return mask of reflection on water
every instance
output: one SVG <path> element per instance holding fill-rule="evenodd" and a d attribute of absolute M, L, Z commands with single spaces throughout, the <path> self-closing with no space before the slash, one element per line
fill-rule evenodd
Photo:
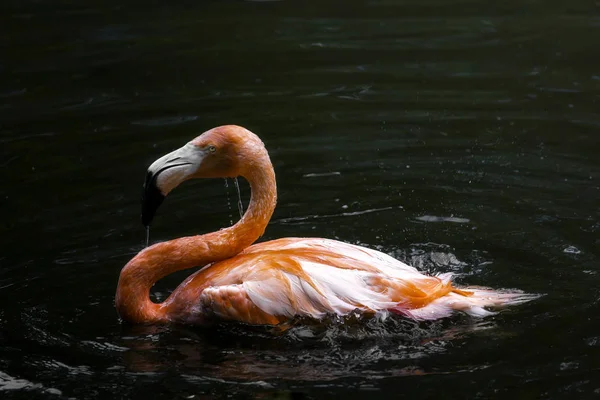
<path fill-rule="evenodd" d="M 456 397 L 586 398 L 600 389 L 593 377 L 600 349 L 597 329 L 599 270 L 600 195 L 598 145 L 600 72 L 596 40 L 600 27 L 594 2 L 504 2 L 491 8 L 488 1 L 390 1 L 248 2 L 175 2 L 139 5 L 90 0 L 84 3 L 7 0 L 0 18 L 0 46 L 4 49 L 0 85 L 0 206 L 2 245 L 0 256 L 0 322 L 0 396 L 11 398 L 205 398 L 233 396 L 271 398 L 397 396 L 424 398 L 450 394 Z M 460 315 L 433 323 L 415 323 L 397 317 L 298 322 L 288 329 L 264 330 L 234 325 L 206 327 L 122 327 L 114 311 L 113 297 L 120 268 L 144 246 L 144 232 L 139 222 L 139 196 L 144 170 L 153 160 L 210 127 L 227 123 L 245 125 L 264 139 L 277 173 L 279 203 L 264 240 L 290 236 L 323 236 L 376 248 L 429 273 L 454 272 L 459 284 L 521 289 L 546 296 L 479 322 Z M 153 226 L 152 241 L 212 231 L 236 220 L 234 190 L 217 181 L 188 183 L 167 199 Z M 189 273 L 183 272 L 156 284 L 154 296 L 162 299 Z M 248 204 L 248 183 L 240 181 L 241 200 Z"/>

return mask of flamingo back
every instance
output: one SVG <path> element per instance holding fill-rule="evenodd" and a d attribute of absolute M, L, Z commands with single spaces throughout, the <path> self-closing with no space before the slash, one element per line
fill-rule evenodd
<path fill-rule="evenodd" d="M 362 247 L 327 239 L 287 238 L 251 246 L 237 256 L 212 265 L 201 271 L 210 281 L 210 286 L 203 290 L 200 299 L 203 313 L 213 314 L 222 319 L 232 319 L 255 323 L 279 321 L 298 316 L 320 318 L 328 314 L 346 315 L 354 310 L 370 313 L 387 310 L 409 315 L 411 311 L 424 307 L 451 292 L 466 298 L 471 293 L 454 288 L 450 281 L 450 274 L 439 277 L 424 275 L 414 268 L 380 252 Z"/>

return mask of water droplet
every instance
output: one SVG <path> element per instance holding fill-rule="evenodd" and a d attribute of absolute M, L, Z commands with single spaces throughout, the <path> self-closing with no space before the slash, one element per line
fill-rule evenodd
<path fill-rule="evenodd" d="M 240 218 L 243 218 L 244 212 L 244 208 L 241 196 L 241 193 L 238 180 L 236 176 L 234 179 L 233 177 L 234 184 L 237 192 L 238 198 L 238 209 L 240 216 Z"/>
<path fill-rule="evenodd" d="M 573 254 L 580 254 L 581 252 L 579 249 L 574 246 L 569 246 L 563 250 L 564 253 Z"/>
<path fill-rule="evenodd" d="M 231 204 L 228 187 L 229 189 L 228 179 L 226 178 L 224 178 L 225 182 L 226 193 L 227 199 L 227 204 L 229 212 L 230 225 L 233 225 L 233 220 Z"/>

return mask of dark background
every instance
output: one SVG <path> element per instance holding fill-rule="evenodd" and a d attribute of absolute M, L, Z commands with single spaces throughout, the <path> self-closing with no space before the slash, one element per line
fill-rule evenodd
<path fill-rule="evenodd" d="M 399 398 L 585 398 L 600 394 L 599 252 L 600 238 L 600 4 L 592 1 L 349 1 L 78 1 L 2 1 L 0 15 L 0 397 L 12 399 L 191 398 Z M 231 325 L 210 328 L 121 326 L 112 301 L 120 269 L 143 245 L 139 198 L 145 170 L 153 160 L 215 125 L 240 124 L 256 132 L 267 145 L 278 176 L 279 205 L 263 239 L 291 236 L 329 237 L 378 249 L 431 273 L 456 272 L 459 283 L 519 289 L 546 296 L 482 321 L 458 315 L 438 322 L 418 324 L 399 318 L 302 323 L 283 335 Z M 153 225 L 152 241 L 211 231 L 237 220 L 236 192 L 219 180 L 185 184 L 168 198 Z M 158 283 L 154 296 L 162 300 L 187 272 Z M 242 184 L 242 197 L 247 205 L 249 188 Z"/>

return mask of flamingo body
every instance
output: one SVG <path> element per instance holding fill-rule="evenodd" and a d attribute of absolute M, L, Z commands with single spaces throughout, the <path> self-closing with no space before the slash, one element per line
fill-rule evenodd
<path fill-rule="evenodd" d="M 181 322 L 197 322 L 199 317 L 231 320 L 253 324 L 277 324 L 298 317 L 322 318 L 327 315 L 346 315 L 356 310 L 366 314 L 389 311 L 417 319 L 435 319 L 450 315 L 454 309 L 479 317 L 493 314 L 482 307 L 499 305 L 509 300 L 513 304 L 526 300 L 528 295 L 512 292 L 504 293 L 476 288 L 465 290 L 455 288 L 451 283 L 449 274 L 436 277 L 423 274 L 416 269 L 378 251 L 333 240 L 317 238 L 284 238 L 254 245 L 232 258 L 218 262 L 198 271 L 183 282 L 172 295 L 172 301 L 164 303 L 172 317 Z"/>

